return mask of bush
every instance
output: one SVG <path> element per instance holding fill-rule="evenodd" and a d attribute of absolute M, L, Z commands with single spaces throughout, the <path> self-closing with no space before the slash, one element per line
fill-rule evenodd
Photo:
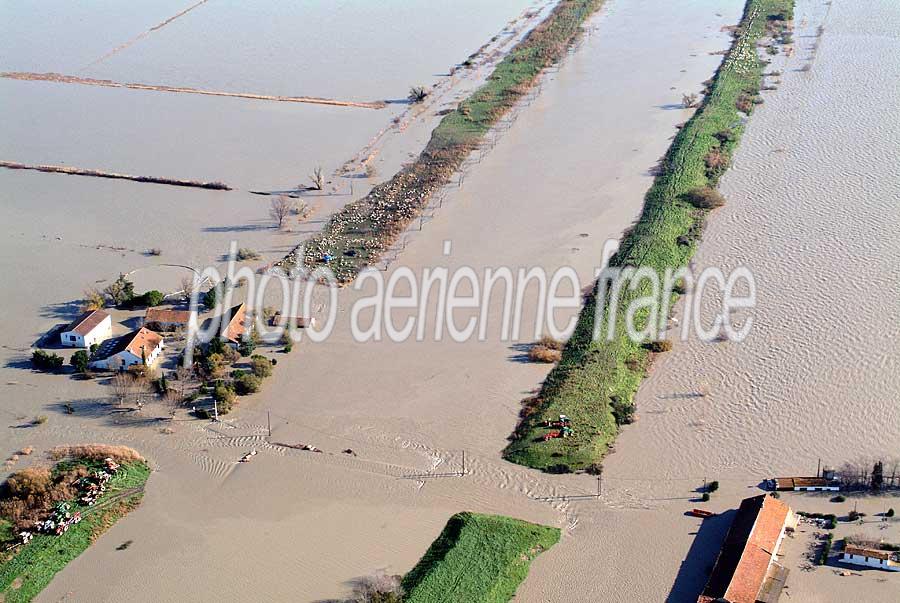
<path fill-rule="evenodd" d="M 717 481 L 712 481 L 708 483 L 707 489 L 710 493 L 715 492 L 719 489 L 719 482 Z"/>
<path fill-rule="evenodd" d="M 549 336 L 545 335 L 539 339 L 536 345 L 542 346 L 552 350 L 562 351 L 564 347 L 564 342 L 562 342 Z"/>
<path fill-rule="evenodd" d="M 544 363 L 555 363 L 560 361 L 561 357 L 561 351 L 556 349 L 549 348 L 539 344 L 535 344 L 529 349 L 528 356 L 530 361 Z"/>
<path fill-rule="evenodd" d="M 846 498 L 842 495 L 838 495 L 833 497 L 829 501 L 835 503 L 840 503 L 845 502 Z"/>
<path fill-rule="evenodd" d="M 681 105 L 684 109 L 697 107 L 699 104 L 699 98 L 697 94 L 693 93 L 684 93 L 682 99 Z"/>
<path fill-rule="evenodd" d="M 419 103 L 425 100 L 429 93 L 423 86 L 412 86 L 408 96 L 408 100 L 412 103 Z"/>
<path fill-rule="evenodd" d="M 154 256 L 159 256 L 162 254 L 162 250 L 159 248 L 151 248 L 146 251 L 147 255 Z"/>
<path fill-rule="evenodd" d="M 238 395 L 247 395 L 255 393 L 259 391 L 261 386 L 261 379 L 252 373 L 239 372 L 234 379 L 235 390 Z"/>
<path fill-rule="evenodd" d="M 736 136 L 732 130 L 724 129 L 717 132 L 714 136 L 720 143 L 727 143 L 736 141 Z"/>
<path fill-rule="evenodd" d="M 164 294 L 157 290 L 150 290 L 137 297 L 134 297 L 129 305 L 134 306 L 143 306 L 152 307 L 160 305 L 164 300 Z"/>
<path fill-rule="evenodd" d="M 64 361 L 62 357 L 54 353 L 49 353 L 42 350 L 35 350 L 32 355 L 32 363 L 37 370 L 46 371 L 57 371 L 62 368 Z"/>
<path fill-rule="evenodd" d="M 547 467 L 547 472 L 553 474 L 565 474 L 572 473 L 572 470 L 570 466 L 566 464 L 555 464 Z"/>
<path fill-rule="evenodd" d="M 251 371 L 253 375 L 261 379 L 266 378 L 272 375 L 273 369 L 272 363 L 266 358 L 260 355 L 253 355 L 251 358 Z"/>
<path fill-rule="evenodd" d="M 238 346 L 238 351 L 240 355 L 245 357 L 252 356 L 257 346 L 257 340 L 255 336 L 251 335 L 250 337 L 243 337 L 240 342 Z"/>
<path fill-rule="evenodd" d="M 725 205 L 725 198 L 715 189 L 708 187 L 702 187 L 690 191 L 687 195 L 687 201 L 692 205 L 700 209 L 713 209 Z"/>
<path fill-rule="evenodd" d="M 223 384 L 217 384 L 213 391 L 213 398 L 217 404 L 217 409 L 219 414 L 228 414 L 232 409 L 236 400 L 236 396 L 233 389 Z"/>
<path fill-rule="evenodd" d="M 893 508 L 889 508 L 885 514 L 885 516 L 889 518 L 894 517 L 895 513 L 894 509 Z"/>
<path fill-rule="evenodd" d="M 70 363 L 78 373 L 83 373 L 87 370 L 89 361 L 89 355 L 87 351 L 83 350 L 78 350 L 71 356 Z"/>
<path fill-rule="evenodd" d="M 203 305 L 209 310 L 213 310 L 217 305 L 217 288 L 213 287 L 203 295 Z"/>
<path fill-rule="evenodd" d="M 613 396 L 610 398 L 611 402 L 611 410 L 617 425 L 625 425 L 633 423 L 635 418 L 635 407 L 633 403 L 623 400 L 618 396 Z"/>
<path fill-rule="evenodd" d="M 714 180 L 718 179 L 727 169 L 729 165 L 729 156 L 718 147 L 715 148 L 711 149 L 705 158 L 705 163 L 707 167 L 706 173 L 708 177 Z"/>
<path fill-rule="evenodd" d="M 652 352 L 657 353 L 661 353 L 671 351 L 672 347 L 671 341 L 667 340 L 658 340 L 660 341 L 655 341 L 645 344 L 645 347 Z"/>
<path fill-rule="evenodd" d="M 237 252 L 236 258 L 238 261 L 255 260 L 260 259 L 260 254 L 256 251 L 250 248 L 240 248 Z"/>
<path fill-rule="evenodd" d="M 75 498 L 76 492 L 71 484 L 77 476 L 71 471 L 54 476 L 52 470 L 46 467 L 30 467 L 11 474 L 3 485 L 0 501 L 0 516 L 12 523 L 16 530 L 32 529 L 34 522 L 42 520 L 56 503 Z"/>
<path fill-rule="evenodd" d="M 703 492 L 701 498 L 702 501 L 704 502 L 708 502 L 710 499 L 710 494 L 707 492 Z"/>

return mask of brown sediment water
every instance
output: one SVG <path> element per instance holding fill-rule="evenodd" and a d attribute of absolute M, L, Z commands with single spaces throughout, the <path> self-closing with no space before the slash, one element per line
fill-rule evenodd
<path fill-rule="evenodd" d="M 15 170 L 31 170 L 43 172 L 113 179 L 130 180 L 130 181 L 199 188 L 215 190 L 233 190 L 229 186 L 221 182 L 208 182 L 155 177 L 140 176 L 66 166 L 52 165 L 31 165 L 7 161 L 0 161 L 0 167 Z"/>
<path fill-rule="evenodd" d="M 97 59 L 85 66 L 84 69 L 87 69 L 126 49 L 152 33 L 161 29 L 167 25 L 205 3 L 209 0 L 199 0 L 199 1 L 157 24 L 127 41 L 117 46 Z"/>
<path fill-rule="evenodd" d="M 87 78 L 56 73 L 10 72 L 1 72 L 0 77 L 8 79 L 27 81 L 42 81 L 103 87 L 191 94 L 281 102 L 304 103 L 333 106 L 375 109 L 383 109 L 387 104 L 383 101 L 361 102 L 302 96 L 292 96 L 270 95 L 241 92 L 233 92 L 206 90 L 189 87 L 172 86 L 137 83 L 126 83 L 103 79 Z"/>

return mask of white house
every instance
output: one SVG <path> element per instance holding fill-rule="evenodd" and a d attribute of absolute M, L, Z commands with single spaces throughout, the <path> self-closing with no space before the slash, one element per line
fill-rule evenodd
<path fill-rule="evenodd" d="M 845 563 L 880 569 L 890 571 L 900 571 L 900 564 L 896 559 L 896 553 L 876 549 L 861 547 L 853 545 L 847 545 L 841 555 L 841 561 Z"/>
<path fill-rule="evenodd" d="M 123 370 L 133 365 L 144 364 L 150 366 L 157 360 L 164 346 L 163 336 L 143 327 L 138 330 L 109 342 L 97 350 L 97 358 L 90 362 L 90 367 L 103 370 Z"/>
<path fill-rule="evenodd" d="M 84 313 L 67 326 L 60 334 L 62 346 L 88 348 L 94 344 L 98 344 L 111 336 L 112 331 L 110 315 L 102 310 L 92 310 Z"/>

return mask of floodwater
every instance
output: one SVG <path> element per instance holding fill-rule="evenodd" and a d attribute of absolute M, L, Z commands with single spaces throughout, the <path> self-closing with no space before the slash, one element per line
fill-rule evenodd
<path fill-rule="evenodd" d="M 209 0 L 172 19 L 193 4 L 188 0 L 121 4 L 98 2 L 3 3 L 0 7 L 0 71 L 56 72 L 84 77 L 242 92 L 368 99 L 404 99 L 411 84 L 438 85 L 443 93 L 421 116 L 407 116 L 408 104 L 395 102 L 380 110 L 275 102 L 6 79 L 0 79 L 0 101 L 5 119 L 0 129 L 0 159 L 35 164 L 60 164 L 129 174 L 224 182 L 236 190 L 223 192 L 32 172 L 0 170 L 0 204 L 4 211 L 0 277 L 18 282 L 30 303 L 12 318 L 0 320 L 4 333 L 28 325 L 21 343 L 27 343 L 51 321 L 71 316 L 85 287 L 99 286 L 123 272 L 164 263 L 202 267 L 219 261 L 232 241 L 260 252 L 263 262 L 275 260 L 320 226 L 331 212 L 389 176 L 422 147 L 440 109 L 479 83 L 489 71 L 488 62 L 453 78 L 446 73 L 495 36 L 495 45 L 512 44 L 547 10 L 547 1 L 507 0 L 496 2 L 332 2 L 319 0 L 288 4 Z M 304 200 L 314 212 L 306 224 L 293 220 L 285 232 L 275 232 L 268 214 L 269 198 L 248 191 L 282 191 L 309 184 L 311 172 L 321 165 L 328 180 L 325 191 Z M 385 147 L 368 178 L 362 165 L 354 163 L 349 177 L 337 178 L 334 172 L 380 135 Z M 178 285 L 162 277 L 146 284 L 171 292 Z M 145 250 L 161 248 L 162 256 L 149 258 Z"/>

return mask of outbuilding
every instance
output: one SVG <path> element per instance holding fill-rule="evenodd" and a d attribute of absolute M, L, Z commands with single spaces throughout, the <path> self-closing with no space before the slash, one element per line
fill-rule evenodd
<path fill-rule="evenodd" d="M 770 480 L 770 486 L 777 491 L 840 491 L 840 485 L 836 480 L 823 477 L 780 477 Z"/>
<path fill-rule="evenodd" d="M 164 332 L 181 331 L 187 329 L 196 312 L 189 310 L 179 310 L 159 308 L 149 308 L 146 313 L 144 320 L 144 326 L 152 330 L 159 332 Z"/>
<path fill-rule="evenodd" d="M 110 337 L 112 332 L 111 321 L 111 315 L 100 309 L 88 311 L 82 314 L 60 332 L 61 344 L 68 347 L 90 348 L 93 344 L 98 344 Z"/>
<path fill-rule="evenodd" d="M 891 571 L 900 571 L 900 564 L 897 560 L 897 554 L 890 551 L 847 544 L 841 554 L 841 561 L 845 563 Z"/>

